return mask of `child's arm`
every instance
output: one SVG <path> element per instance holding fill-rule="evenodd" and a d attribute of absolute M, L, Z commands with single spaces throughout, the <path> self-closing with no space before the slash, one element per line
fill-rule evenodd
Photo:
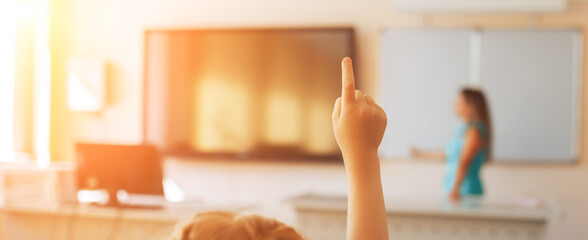
<path fill-rule="evenodd" d="M 347 240 L 384 240 L 388 239 L 386 214 L 381 184 L 379 159 L 377 154 L 378 148 L 383 136 L 387 121 L 385 113 L 373 100 L 370 96 L 366 95 L 355 89 L 355 82 L 350 58 L 345 58 L 342 63 L 342 96 L 336 101 L 332 119 L 336 140 L 341 149 L 349 182 L 349 195 L 347 217 Z"/>

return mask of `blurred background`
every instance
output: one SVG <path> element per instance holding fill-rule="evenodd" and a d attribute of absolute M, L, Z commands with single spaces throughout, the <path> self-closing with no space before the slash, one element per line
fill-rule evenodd
<path fill-rule="evenodd" d="M 587 54 L 588 0 L 492 0 L 471 1 L 451 0 L 277 1 L 125 0 L 121 1 L 55 0 L 0 0 L 0 208 L 2 239 L 166 239 L 176 222 L 200 211 L 217 209 L 262 214 L 291 224 L 310 239 L 342 239 L 344 235 L 346 183 L 345 170 L 332 133 L 330 117 L 334 101 L 340 93 L 340 60 L 347 55 L 353 58 L 358 89 L 369 94 L 387 111 L 388 127 L 380 150 L 383 189 L 387 202 L 391 239 L 588 239 L 588 190 L 584 187 L 588 181 Z M 482 169 L 485 192 L 482 200 L 455 206 L 446 202 L 441 186 L 446 164 L 410 156 L 409 147 L 441 148 L 451 137 L 457 121 L 452 106 L 463 86 L 481 88 L 488 96 L 494 127 L 493 160 Z"/>

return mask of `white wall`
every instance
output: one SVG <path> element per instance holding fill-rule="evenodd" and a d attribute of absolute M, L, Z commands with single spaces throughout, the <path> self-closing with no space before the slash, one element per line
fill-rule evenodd
<path fill-rule="evenodd" d="M 52 155 L 55 160 L 73 160 L 72 142 L 78 140 L 121 142 L 139 142 L 141 138 L 141 114 L 143 29 L 150 28 L 245 27 L 252 26 L 318 26 L 351 25 L 356 27 L 358 36 L 359 65 L 358 78 L 364 82 L 363 91 L 376 95 L 378 34 L 380 29 L 387 26 L 416 27 L 426 24 L 433 27 L 469 27 L 473 26 L 528 27 L 534 22 L 542 26 L 579 26 L 588 29 L 588 2 L 573 3 L 568 13 L 536 15 L 534 19 L 524 14 L 441 15 L 391 14 L 386 0 L 321 0 L 278 1 L 274 0 L 241 1 L 237 0 L 128 0 L 120 1 L 70 0 L 60 3 L 69 18 L 60 22 L 66 24 L 62 36 L 66 44 L 53 52 L 60 51 L 63 60 L 70 56 L 96 57 L 104 59 L 109 65 L 108 78 L 107 108 L 99 114 L 82 114 L 67 111 L 61 95 L 57 94 L 64 85 L 58 69 L 54 69 L 52 116 Z M 166 168 L 189 195 L 201 196 L 210 200 L 265 202 L 263 212 L 291 221 L 291 212 L 282 209 L 280 202 L 283 197 L 307 191 L 314 192 L 346 193 L 346 183 L 343 166 L 330 164 L 267 163 L 229 164 L 224 163 L 169 161 Z M 490 165 L 483 172 L 489 200 L 504 200 L 520 195 L 535 195 L 558 200 L 566 214 L 550 223 L 549 239 L 588 239 L 588 189 L 588 167 L 585 156 L 579 165 Z M 443 164 L 386 160 L 382 167 L 385 194 L 390 197 L 426 199 L 439 198 Z M 584 127 L 583 142 L 585 149 L 588 135 Z M 53 67 L 63 65 L 55 61 Z M 388 113 L 388 117 L 394 117 L 394 113 Z M 584 126 L 588 126 L 585 116 Z"/>

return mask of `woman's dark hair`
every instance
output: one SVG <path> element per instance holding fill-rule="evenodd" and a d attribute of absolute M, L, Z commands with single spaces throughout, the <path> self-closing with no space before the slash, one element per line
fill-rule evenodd
<path fill-rule="evenodd" d="M 466 102 L 472 106 L 474 110 L 476 115 L 483 124 L 485 125 L 487 132 L 486 131 L 487 137 L 485 142 L 485 146 L 488 152 L 490 159 L 492 151 L 492 125 L 491 120 L 490 111 L 485 95 L 482 91 L 478 89 L 470 88 L 466 87 L 461 90 L 461 95 L 465 98 Z"/>

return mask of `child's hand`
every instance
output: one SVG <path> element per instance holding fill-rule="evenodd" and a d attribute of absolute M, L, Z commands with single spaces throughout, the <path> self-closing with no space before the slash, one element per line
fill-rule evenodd
<path fill-rule="evenodd" d="M 334 131 L 337 142 L 346 160 L 346 156 L 351 156 L 351 159 L 368 155 L 376 154 L 387 124 L 387 119 L 385 113 L 381 107 L 379 107 L 369 95 L 365 95 L 360 91 L 355 89 L 355 83 L 351 59 L 347 57 L 342 60 L 342 97 L 338 98 L 336 101 L 332 117 Z"/>

